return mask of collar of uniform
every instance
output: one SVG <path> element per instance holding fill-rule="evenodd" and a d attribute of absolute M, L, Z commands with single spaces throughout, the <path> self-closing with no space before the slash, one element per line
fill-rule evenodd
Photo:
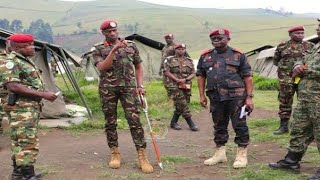
<path fill-rule="evenodd" d="M 35 66 L 34 62 L 28 58 L 19 53 L 18 53 L 14 51 L 12 51 L 12 53 L 21 58 L 25 60 L 34 66 Z"/>

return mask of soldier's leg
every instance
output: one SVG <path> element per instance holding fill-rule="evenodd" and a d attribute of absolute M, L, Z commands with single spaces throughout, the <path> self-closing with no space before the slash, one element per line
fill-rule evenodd
<path fill-rule="evenodd" d="M 36 105 L 33 107 L 18 108 L 15 110 L 9 112 L 9 118 L 11 130 L 11 134 L 12 144 L 11 148 L 12 152 L 12 157 L 14 169 L 12 174 L 12 178 L 20 178 L 22 175 L 24 179 L 32 178 L 36 178 L 41 176 L 41 174 L 35 174 L 33 165 L 36 161 L 37 155 L 39 151 L 39 141 L 37 133 L 37 128 L 40 116 L 40 105 Z"/>
<path fill-rule="evenodd" d="M 225 144 L 227 143 L 229 137 L 228 133 L 228 129 L 229 117 L 227 117 L 227 112 L 226 114 L 225 109 L 224 102 L 216 102 L 212 101 L 209 94 L 210 102 L 210 110 L 212 114 L 212 117 L 214 125 L 214 141 L 216 145 L 215 152 L 212 157 L 204 161 L 205 166 L 206 165 L 213 165 L 227 161 Z"/>
<path fill-rule="evenodd" d="M 279 93 L 278 97 L 279 103 L 279 112 L 278 112 L 280 120 L 280 125 L 279 129 L 274 132 L 275 135 L 283 134 L 288 132 L 288 123 L 292 112 L 292 108 L 293 100 L 296 89 L 293 84 L 279 83 Z"/>
<path fill-rule="evenodd" d="M 179 124 L 178 123 L 179 118 L 181 115 L 181 111 L 180 113 L 177 109 L 176 103 L 177 99 L 177 92 L 176 88 L 168 88 L 168 92 L 170 96 L 170 100 L 171 98 L 174 104 L 175 108 L 170 124 L 170 127 L 176 130 L 181 130 L 181 128 Z"/>
<path fill-rule="evenodd" d="M 291 126 L 291 133 L 290 135 L 291 137 L 288 149 L 288 152 L 284 159 L 281 160 L 276 163 L 271 163 L 270 162 L 269 167 L 276 169 L 287 169 L 291 170 L 298 171 L 300 170 L 300 166 L 299 162 L 303 156 L 307 149 L 308 145 L 312 142 L 313 138 L 313 125 L 309 115 L 310 115 L 312 108 L 312 104 L 311 106 L 307 103 L 300 101 L 297 105 L 293 115 L 293 120 Z"/>
<path fill-rule="evenodd" d="M 148 173 L 149 173 L 153 172 L 153 168 L 151 164 L 149 162 L 146 156 L 146 144 L 144 135 L 144 131 L 142 127 L 142 125 L 140 121 L 140 112 L 138 108 L 140 106 L 138 98 L 136 93 L 136 89 L 134 88 L 129 88 L 125 89 L 122 89 L 120 97 L 120 100 L 125 113 L 125 115 L 129 125 L 133 141 L 136 147 L 138 155 L 138 162 L 139 168 L 141 168 L 143 172 Z"/>
<path fill-rule="evenodd" d="M 5 114 L 3 107 L 3 105 L 4 104 L 0 103 L 0 136 L 3 132 L 3 128 L 2 124 L 3 122 L 3 118 Z M 0 102 L 2 100 L 0 97 Z"/>

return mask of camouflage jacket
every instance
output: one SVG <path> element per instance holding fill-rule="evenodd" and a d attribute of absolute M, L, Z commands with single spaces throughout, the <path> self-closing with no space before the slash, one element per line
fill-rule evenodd
<path fill-rule="evenodd" d="M 292 43 L 290 39 L 289 41 L 282 43 L 281 43 L 277 46 L 273 60 L 274 64 L 278 66 L 278 77 L 280 82 L 284 82 L 287 83 L 292 82 L 291 75 L 292 77 L 292 72 L 294 63 L 298 60 L 297 59 L 302 57 L 306 55 L 307 51 L 311 50 L 314 45 L 313 43 L 306 41 L 304 41 L 295 48 L 292 45 Z"/>
<path fill-rule="evenodd" d="M 139 52 L 136 46 L 133 41 L 127 41 L 127 47 L 118 49 L 115 56 L 114 55 L 113 63 L 111 68 L 105 71 L 100 71 L 100 88 L 107 87 L 136 87 L 135 65 L 141 63 L 142 61 L 140 57 Z M 94 45 L 95 49 L 92 54 L 93 65 L 95 65 L 99 62 L 103 62 L 110 52 L 114 46 L 106 42 L 105 43 L 101 43 Z"/>
<path fill-rule="evenodd" d="M 6 60 L 6 57 L 7 55 L 5 51 L 1 51 L 0 54 L 0 66 L 2 66 Z M 0 86 L 0 98 L 4 98 L 6 97 L 8 93 L 7 90 L 4 89 L 3 85 Z M 2 75 L 0 75 L 1 79 L 1 80 L 2 81 Z M 1 82 L 0 83 L 1 84 L 3 83 Z"/>
<path fill-rule="evenodd" d="M 306 65 L 307 69 L 304 70 L 303 76 L 300 81 L 298 87 L 298 99 L 304 101 L 311 102 L 319 104 L 320 102 L 320 43 L 319 43 L 314 46 L 314 47 L 304 58 L 300 58 L 295 64 L 296 65 Z"/>
<path fill-rule="evenodd" d="M 193 60 L 189 58 L 185 57 L 183 58 L 185 59 L 181 60 L 175 56 L 170 56 L 166 58 L 164 62 L 164 71 L 167 71 L 174 75 L 176 78 L 181 79 L 187 78 L 190 75 L 194 73 L 195 73 L 194 65 L 193 64 Z M 178 85 L 175 81 L 169 78 L 167 78 L 168 83 L 167 81 L 166 83 L 168 88 L 173 87 L 175 88 L 179 86 Z M 190 80 L 185 83 L 191 85 L 192 81 Z"/>
<path fill-rule="evenodd" d="M 15 82 L 20 83 L 24 85 L 28 88 L 41 91 L 44 90 L 43 82 L 42 82 L 39 69 L 38 69 L 32 61 L 25 57 L 20 54 L 13 51 L 9 54 L 7 56 L 5 61 L 1 62 L 0 67 L 1 79 L 1 83 L 0 85 L 3 85 L 9 82 Z M 26 98 L 21 97 L 17 103 L 18 104 L 24 102 L 29 100 Z"/>
<path fill-rule="evenodd" d="M 174 43 L 169 45 L 168 44 L 163 47 L 161 57 L 160 72 L 162 72 L 164 68 L 164 62 L 166 58 L 170 56 L 174 56 L 175 55 L 175 51 L 174 47 L 176 44 Z M 165 82 L 164 83 L 167 87 L 166 82 L 169 80 L 164 79 Z"/>
<path fill-rule="evenodd" d="M 239 99 L 244 99 L 247 95 L 244 81 L 244 77 L 248 76 L 252 76 L 251 68 L 247 61 L 247 57 L 242 53 L 240 51 L 230 47 L 228 47 L 227 51 L 223 53 L 219 54 L 216 50 L 213 49 L 205 51 L 200 57 L 197 67 L 196 76 L 202 76 L 206 78 L 206 91 L 214 94 L 213 100 L 218 101 L 232 100 Z"/>

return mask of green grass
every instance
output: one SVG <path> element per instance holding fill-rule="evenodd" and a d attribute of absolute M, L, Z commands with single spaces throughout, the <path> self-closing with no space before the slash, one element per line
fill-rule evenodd
<path fill-rule="evenodd" d="M 168 163 L 172 163 L 176 164 L 179 163 L 192 162 L 192 161 L 190 157 L 176 156 L 163 156 L 162 159 L 163 162 Z"/>

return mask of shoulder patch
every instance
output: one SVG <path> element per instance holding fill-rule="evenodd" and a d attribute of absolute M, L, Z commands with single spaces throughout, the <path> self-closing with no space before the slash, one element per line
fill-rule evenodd
<path fill-rule="evenodd" d="M 208 49 L 204 51 L 201 53 L 201 56 L 209 53 L 212 52 L 213 49 Z"/>
<path fill-rule="evenodd" d="M 240 49 L 236 48 L 232 48 L 233 51 L 243 54 L 243 53 Z"/>
<path fill-rule="evenodd" d="M 10 61 L 8 61 L 5 65 L 6 68 L 10 70 L 14 67 L 14 62 Z"/>
<path fill-rule="evenodd" d="M 7 55 L 7 59 L 10 59 L 11 60 L 15 58 L 16 56 L 16 54 L 14 53 L 9 53 L 11 54 Z"/>

